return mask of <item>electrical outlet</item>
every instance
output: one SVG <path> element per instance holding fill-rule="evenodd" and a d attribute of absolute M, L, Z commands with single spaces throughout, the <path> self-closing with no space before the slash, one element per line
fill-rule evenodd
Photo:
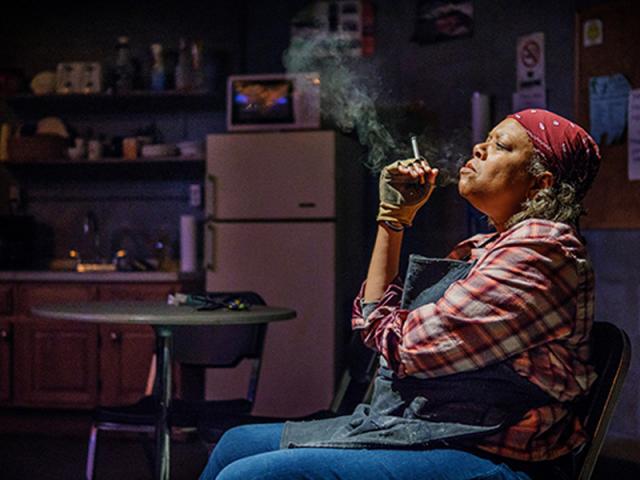
<path fill-rule="evenodd" d="M 190 207 L 200 207 L 202 203 L 202 199 L 201 186 L 198 184 L 191 184 L 189 187 L 189 191 Z"/>

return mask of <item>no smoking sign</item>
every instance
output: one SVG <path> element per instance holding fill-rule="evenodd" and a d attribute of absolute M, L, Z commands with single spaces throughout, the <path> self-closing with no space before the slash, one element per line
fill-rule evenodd
<path fill-rule="evenodd" d="M 545 63 L 544 46 L 544 33 L 540 32 L 520 37 L 519 36 L 517 47 L 517 90 L 527 89 L 534 87 L 545 87 L 545 80 L 544 67 Z"/>

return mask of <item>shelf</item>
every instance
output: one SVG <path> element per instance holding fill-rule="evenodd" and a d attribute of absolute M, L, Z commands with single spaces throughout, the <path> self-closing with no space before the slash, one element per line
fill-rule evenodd
<path fill-rule="evenodd" d="M 220 111 L 224 110 L 224 100 L 222 94 L 169 91 L 163 92 L 139 91 L 126 94 L 60 94 L 40 95 L 24 94 L 8 97 L 7 101 L 10 107 L 18 113 L 47 114 L 73 113 L 90 114 L 123 113 L 153 113 L 182 111 L 189 112 Z"/>
<path fill-rule="evenodd" d="M 98 161 L 61 159 L 44 159 L 40 161 L 6 161 L 0 162 L 0 166 L 3 166 L 18 178 L 49 178 L 73 180 L 98 177 L 102 180 L 110 181 L 126 179 L 134 180 L 148 179 L 194 180 L 204 178 L 205 170 L 205 162 L 203 157 L 145 157 L 132 160 L 117 158 L 104 158 Z"/>
<path fill-rule="evenodd" d="M 108 164 L 123 164 L 132 165 L 142 163 L 148 164 L 161 163 L 195 163 L 199 164 L 204 162 L 204 157 L 189 157 L 171 156 L 169 157 L 140 157 L 132 160 L 119 157 L 106 157 L 99 160 L 89 160 L 85 159 L 77 160 L 72 160 L 67 158 L 49 159 L 22 161 L 13 161 L 9 160 L 1 163 L 9 168 L 18 168 L 22 167 L 29 168 L 34 166 L 51 165 L 63 165 L 76 166 L 81 165 L 92 166 Z"/>

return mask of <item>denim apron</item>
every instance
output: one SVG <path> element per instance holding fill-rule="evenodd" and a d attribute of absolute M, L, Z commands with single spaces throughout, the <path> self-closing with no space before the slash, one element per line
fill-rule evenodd
<path fill-rule="evenodd" d="M 350 448 L 407 448 L 411 449 L 432 448 L 458 442 L 462 445 L 473 445 L 473 438 L 489 435 L 518 422 L 529 409 L 550 403 L 552 399 L 541 389 L 518 374 L 504 362 L 476 370 L 436 378 L 398 377 L 388 368 L 384 359 L 380 356 L 380 366 L 375 380 L 371 404 L 359 404 L 352 414 L 328 419 L 299 422 L 286 422 L 280 442 L 280 448 L 309 447 Z M 400 307 L 411 310 L 440 299 L 451 284 L 466 277 L 474 263 L 448 259 L 434 259 L 411 254 Z"/>

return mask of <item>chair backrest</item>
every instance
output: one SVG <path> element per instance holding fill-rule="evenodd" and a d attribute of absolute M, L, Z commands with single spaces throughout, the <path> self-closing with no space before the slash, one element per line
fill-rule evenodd
<path fill-rule="evenodd" d="M 608 322 L 594 322 L 592 333 L 592 356 L 598 378 L 594 384 L 589 394 L 579 406 L 581 416 L 586 430 L 590 439 L 584 447 L 574 456 L 574 469 L 577 480 L 588 480 L 592 473 L 602 446 L 617 403 L 622 386 L 629 367 L 631 355 L 631 348 L 628 335 L 620 328 Z"/>
<path fill-rule="evenodd" d="M 346 362 L 347 364 L 333 399 L 330 409 L 333 413 L 340 415 L 350 414 L 357 404 L 361 403 L 367 400 L 378 363 L 378 353 L 375 351 L 365 346 L 361 339 L 360 331 L 353 332 L 347 349 Z"/>
<path fill-rule="evenodd" d="M 218 368 L 232 368 L 236 366 L 243 360 L 250 360 L 252 363 L 248 389 L 246 398 L 252 403 L 255 398 L 267 327 L 266 323 L 260 324 L 212 326 L 188 326 L 173 328 L 173 352 L 174 360 L 182 365 L 189 367 Z M 208 293 L 208 297 L 221 300 L 230 297 L 239 298 L 252 305 L 265 305 L 263 298 L 255 292 L 245 291 L 236 292 L 218 292 Z"/>
<path fill-rule="evenodd" d="M 266 324 L 251 324 L 249 325 L 193 326 L 175 327 L 173 338 L 173 354 L 175 361 L 187 365 L 217 368 L 234 367 L 243 359 L 261 359 L 266 331 Z M 215 298 L 239 297 L 253 305 L 265 305 L 264 301 L 256 292 L 216 292 L 207 294 Z"/>

